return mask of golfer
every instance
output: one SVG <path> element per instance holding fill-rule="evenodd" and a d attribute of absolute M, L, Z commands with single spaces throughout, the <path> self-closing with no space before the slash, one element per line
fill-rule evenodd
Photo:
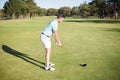
<path fill-rule="evenodd" d="M 62 22 L 64 20 L 65 16 L 62 14 L 58 14 L 57 17 L 57 19 L 55 19 L 49 22 L 47 26 L 42 30 L 41 36 L 41 40 L 45 49 L 46 52 L 45 57 L 46 62 L 45 65 L 45 70 L 53 71 L 56 69 L 52 67 L 55 65 L 56 64 L 54 64 L 50 61 L 51 49 L 51 39 L 50 41 L 51 37 L 52 36 L 53 36 L 57 45 L 60 47 L 62 46 L 61 43 L 61 42 L 58 35 L 58 23 Z"/>

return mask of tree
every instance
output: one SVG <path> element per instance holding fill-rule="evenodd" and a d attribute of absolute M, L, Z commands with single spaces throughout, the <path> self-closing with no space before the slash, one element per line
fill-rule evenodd
<path fill-rule="evenodd" d="M 6 2 L 4 6 L 4 10 L 6 14 L 12 17 L 13 20 L 15 18 L 15 14 L 18 13 L 20 13 L 21 7 L 21 1 L 19 0 L 10 0 Z"/>
<path fill-rule="evenodd" d="M 14 18 L 12 19 L 17 18 L 21 15 L 23 15 L 23 18 L 27 17 L 25 16 L 30 16 L 30 18 L 33 16 L 35 16 L 35 14 L 37 11 L 37 7 L 36 2 L 35 4 L 33 0 L 10 0 L 6 2 L 4 6 L 4 11 L 8 18 Z"/>
<path fill-rule="evenodd" d="M 93 0 L 92 3 L 95 3 L 93 4 L 97 6 L 94 6 L 98 8 L 98 14 L 100 18 L 104 18 L 105 16 L 106 11 L 105 10 L 106 5 L 105 1 L 107 0 Z"/>
<path fill-rule="evenodd" d="M 28 9 L 28 13 L 30 14 L 30 18 L 33 16 L 35 16 L 35 12 L 36 13 L 38 8 L 36 4 L 33 0 L 26 0 L 26 2 Z"/>
<path fill-rule="evenodd" d="M 81 16 L 85 18 L 89 18 L 87 17 L 90 16 L 90 5 L 85 2 L 85 3 L 80 5 L 79 7 L 80 13 Z"/>
<path fill-rule="evenodd" d="M 49 8 L 47 11 L 47 16 L 53 16 L 57 15 L 58 10 L 53 8 Z"/>
<path fill-rule="evenodd" d="M 111 12 L 111 15 L 112 13 L 115 17 L 115 19 L 119 18 L 120 12 L 120 0 L 106 0 L 108 6 L 110 7 L 109 12 Z"/>
<path fill-rule="evenodd" d="M 58 11 L 58 13 L 62 13 L 66 16 L 71 16 L 71 9 L 72 8 L 68 7 L 64 6 L 66 7 L 61 7 Z"/>
<path fill-rule="evenodd" d="M 89 3 L 90 7 L 90 16 L 97 16 L 99 10 L 97 6 L 96 8 L 97 5 L 95 3 L 91 2 Z"/>
<path fill-rule="evenodd" d="M 3 9 L 2 11 L 0 8 L 0 17 L 1 19 L 4 15 Z"/>
<path fill-rule="evenodd" d="M 80 11 L 79 13 L 79 7 L 76 6 L 72 8 L 71 15 L 74 16 L 79 16 Z"/>
<path fill-rule="evenodd" d="M 47 12 L 48 11 L 44 8 L 39 8 L 38 6 L 37 14 L 40 16 L 46 16 Z"/>
<path fill-rule="evenodd" d="M 92 3 L 91 1 L 90 5 L 91 3 L 96 5 L 95 7 L 99 8 L 98 9 L 98 14 L 100 18 L 103 18 L 107 16 L 110 16 L 110 18 L 114 16 L 115 16 L 116 19 L 119 18 L 120 12 L 120 0 L 92 0 Z"/>
<path fill-rule="evenodd" d="M 26 3 L 27 0 L 22 0 L 21 5 L 21 12 L 17 14 L 19 15 L 22 15 L 24 19 L 25 17 L 26 19 L 28 12 L 29 14 L 28 10 L 29 12 L 29 8 L 27 4 L 26 5 L 27 1 Z"/>

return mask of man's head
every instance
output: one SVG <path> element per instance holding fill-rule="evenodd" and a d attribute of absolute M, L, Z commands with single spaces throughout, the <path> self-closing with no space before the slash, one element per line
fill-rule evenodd
<path fill-rule="evenodd" d="M 61 13 L 62 14 L 58 14 L 57 17 L 58 22 L 62 22 L 64 20 L 65 16 L 65 15 Z"/>

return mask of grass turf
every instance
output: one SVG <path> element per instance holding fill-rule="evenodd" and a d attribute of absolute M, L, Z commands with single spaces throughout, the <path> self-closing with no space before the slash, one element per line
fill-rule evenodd
<path fill-rule="evenodd" d="M 78 19 L 73 19 L 69 18 L 65 19 L 65 21 L 59 24 L 59 33 L 63 46 L 62 48 L 57 47 L 52 37 L 51 41 L 52 39 L 52 52 L 51 59 L 56 65 L 55 64 L 56 71 L 52 72 L 46 71 L 44 69 L 45 60 L 44 59 L 45 52 L 39 38 L 41 31 L 48 22 L 55 17 L 41 17 L 39 18 L 32 19 L 10 20 L 1 20 L 0 23 L 0 46 L 1 44 L 0 53 L 0 79 L 3 80 L 119 80 L 120 78 L 120 67 L 119 69 L 120 63 L 120 25 L 119 21 L 108 20 Z M 87 63 L 87 67 L 81 67 L 80 64 L 83 63 Z"/>

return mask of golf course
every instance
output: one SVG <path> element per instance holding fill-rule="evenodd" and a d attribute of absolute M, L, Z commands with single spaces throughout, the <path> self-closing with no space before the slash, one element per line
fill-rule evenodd
<path fill-rule="evenodd" d="M 55 16 L 42 16 L 44 17 L 39 17 L 31 19 L 22 19 L 4 20 L 0 20 L 0 80 L 120 80 L 120 20 L 104 19 L 85 19 L 73 18 L 69 17 L 64 20 L 63 22 L 59 23 L 59 27 L 58 31 L 62 46 L 61 48 L 56 45 L 54 40 L 55 39 L 51 38 L 52 44 L 52 48 L 51 61 L 56 65 L 53 67 L 57 69 L 54 71 L 47 71 L 44 69 L 45 63 L 45 51 L 43 46 L 40 40 L 40 37 L 42 29 L 46 26 L 49 21 L 56 18 Z M 80 64 L 85 64 L 83 63 L 88 64 L 85 66 L 80 66 Z"/>

